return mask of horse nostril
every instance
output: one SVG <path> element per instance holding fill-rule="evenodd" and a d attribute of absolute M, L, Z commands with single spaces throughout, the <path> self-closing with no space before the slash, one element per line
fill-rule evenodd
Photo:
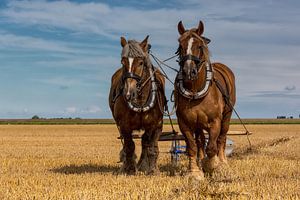
<path fill-rule="evenodd" d="M 193 69 L 191 73 L 191 76 L 194 77 L 197 75 L 197 70 L 195 69 Z"/>
<path fill-rule="evenodd" d="M 132 91 L 132 97 L 134 100 L 137 96 L 137 94 L 135 90 L 133 93 Z"/>
<path fill-rule="evenodd" d="M 126 93 L 125 97 L 128 102 L 131 98 L 131 95 L 128 91 L 128 93 Z"/>

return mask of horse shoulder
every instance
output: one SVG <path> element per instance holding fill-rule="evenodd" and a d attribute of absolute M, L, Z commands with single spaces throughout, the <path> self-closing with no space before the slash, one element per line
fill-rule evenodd
<path fill-rule="evenodd" d="M 233 104 L 235 103 L 236 97 L 235 78 L 235 76 L 231 69 L 227 66 L 221 63 L 214 63 L 213 62 L 212 67 L 214 71 L 214 76 L 217 81 L 219 81 L 219 82 L 224 89 L 227 90 L 227 94 L 228 93 Z"/>
<path fill-rule="evenodd" d="M 234 73 L 232 71 L 228 66 L 222 63 L 216 62 L 217 63 L 212 63 L 212 68 L 219 72 L 220 73 L 221 73 L 227 77 L 233 80 L 234 82 L 235 78 Z"/>
<path fill-rule="evenodd" d="M 118 68 L 120 69 L 116 70 L 116 72 L 112 75 L 111 82 L 112 85 L 116 84 L 121 78 L 122 74 L 122 68 Z"/>

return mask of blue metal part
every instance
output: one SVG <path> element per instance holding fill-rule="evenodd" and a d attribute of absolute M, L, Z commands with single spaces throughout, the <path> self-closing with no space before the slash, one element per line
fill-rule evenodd
<path fill-rule="evenodd" d="M 177 165 L 177 164 L 180 159 L 180 154 L 186 154 L 186 145 L 182 145 L 180 144 L 180 140 L 173 140 L 171 146 L 171 151 L 170 149 L 171 157 L 171 161 L 173 165 Z M 227 138 L 226 142 L 226 146 L 225 150 L 226 156 L 230 156 L 233 150 L 233 146 L 234 142 L 231 139 Z M 208 138 L 206 138 L 205 141 L 205 148 L 208 142 Z"/>

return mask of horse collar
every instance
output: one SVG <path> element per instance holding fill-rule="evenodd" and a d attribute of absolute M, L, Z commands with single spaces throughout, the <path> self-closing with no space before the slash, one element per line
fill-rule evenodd
<path fill-rule="evenodd" d="M 211 83 L 213 76 L 212 67 L 210 63 L 208 62 L 207 61 L 205 65 L 206 69 L 205 84 L 199 92 L 194 93 L 189 90 L 184 88 L 183 83 L 183 79 L 182 70 L 179 71 L 177 78 L 178 82 L 177 83 L 178 88 L 179 86 L 179 91 L 181 95 L 189 99 L 199 99 L 205 96 L 208 92 L 209 87 L 211 84 Z"/>
<path fill-rule="evenodd" d="M 147 102 L 143 105 L 139 105 L 135 104 L 134 103 L 130 101 L 126 101 L 129 108 L 130 109 L 136 112 L 142 113 L 140 112 L 146 112 L 153 108 L 155 104 L 157 91 L 157 87 L 155 79 L 154 71 L 153 70 L 153 66 L 149 67 L 150 78 L 151 84 L 151 93 L 148 98 Z M 140 84 L 140 81 L 138 81 L 138 84 Z"/>

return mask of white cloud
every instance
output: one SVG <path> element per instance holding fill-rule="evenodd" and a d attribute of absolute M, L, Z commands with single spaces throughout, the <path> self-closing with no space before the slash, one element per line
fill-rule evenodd
<path fill-rule="evenodd" d="M 96 24 L 99 16 L 104 15 L 110 12 L 110 8 L 104 4 L 98 3 L 90 3 L 80 4 L 74 3 L 67 1 L 56 1 L 52 2 L 42 1 L 29 1 L 10 1 L 7 6 L 8 8 L 2 11 L 1 15 L 9 18 L 12 22 L 25 24 L 26 25 L 40 25 L 51 26 L 73 30 L 87 32 L 85 31 L 106 35 L 106 33 L 102 31 L 101 27 Z"/>
<path fill-rule="evenodd" d="M 73 114 L 77 113 L 78 109 L 75 107 L 67 107 L 64 112 L 67 114 Z"/>
<path fill-rule="evenodd" d="M 101 112 L 101 108 L 99 106 L 91 105 L 93 106 L 89 106 L 86 110 L 87 113 L 97 113 Z"/>
<path fill-rule="evenodd" d="M 4 32 L 0 33 L 0 48 L 6 48 L 4 49 L 10 48 L 14 48 L 20 50 L 37 50 L 50 51 L 68 53 L 74 53 L 74 49 L 70 48 L 65 44 L 62 43 L 58 41 L 51 41 L 33 37 L 25 36 L 20 36 L 8 33 L 2 33 Z"/>
<path fill-rule="evenodd" d="M 66 116 L 68 114 L 73 115 L 77 115 L 75 114 L 79 115 L 94 114 L 100 113 L 102 110 L 99 106 L 93 105 L 91 105 L 85 108 L 81 108 L 72 106 L 65 108 L 63 112 Z"/>
<path fill-rule="evenodd" d="M 75 32 L 92 33 L 101 35 L 113 39 L 119 39 L 120 34 L 140 39 L 151 33 L 151 39 L 155 44 L 163 46 L 169 46 L 175 42 L 177 35 L 176 26 L 179 20 L 183 20 L 190 26 L 198 23 L 199 18 L 210 18 L 209 15 L 215 11 L 214 4 L 209 4 L 214 10 L 206 9 L 206 3 L 199 4 L 188 8 L 180 9 L 174 8 L 146 9 L 140 10 L 130 7 L 111 7 L 102 3 L 77 3 L 66 1 L 55 1 L 51 2 L 43 1 L 12 1 L 8 4 L 7 9 L 1 11 L 0 14 L 11 22 L 29 26 L 38 26 L 53 27 L 71 30 Z M 239 12 L 240 6 L 232 8 L 234 17 Z"/>

